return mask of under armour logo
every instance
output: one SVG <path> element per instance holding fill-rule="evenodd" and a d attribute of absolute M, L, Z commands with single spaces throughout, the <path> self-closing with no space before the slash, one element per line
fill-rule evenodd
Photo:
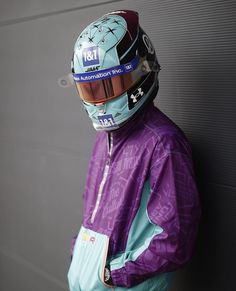
<path fill-rule="evenodd" d="M 136 99 L 141 96 L 143 96 L 144 92 L 143 93 L 142 88 L 139 88 L 137 93 L 134 95 L 133 93 L 130 97 L 133 101 L 133 103 L 135 103 L 139 100 Z"/>

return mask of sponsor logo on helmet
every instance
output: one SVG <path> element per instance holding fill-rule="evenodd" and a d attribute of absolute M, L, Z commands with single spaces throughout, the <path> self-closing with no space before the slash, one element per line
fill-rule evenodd
<path fill-rule="evenodd" d="M 142 88 L 138 88 L 138 92 L 134 95 L 133 93 L 130 97 L 133 101 L 133 103 L 136 103 L 137 102 L 139 97 L 142 96 L 143 96 L 144 92 L 143 93 Z"/>
<path fill-rule="evenodd" d="M 129 93 L 128 96 L 128 104 L 129 110 L 133 109 L 138 102 L 139 100 L 140 102 L 140 100 L 144 94 L 144 92 L 142 88 L 141 87 L 139 88 L 132 93 L 131 96 Z"/>
<path fill-rule="evenodd" d="M 125 71 L 128 72 L 133 70 L 133 67 L 131 63 L 127 64 L 125 66 Z"/>
<path fill-rule="evenodd" d="M 156 53 L 155 52 L 154 48 L 149 38 L 146 34 L 143 34 L 142 38 L 145 45 L 148 51 L 148 53 L 152 54 Z"/>
<path fill-rule="evenodd" d="M 103 127 L 107 127 L 105 128 L 111 127 L 115 127 L 117 126 L 115 122 L 112 114 L 106 114 L 108 115 L 104 115 L 98 116 L 98 119 L 100 123 L 102 126 Z"/>
<path fill-rule="evenodd" d="M 93 47 L 89 47 L 84 49 L 82 53 L 83 66 L 91 66 L 99 64 L 99 58 L 98 47 L 94 46 Z"/>
<path fill-rule="evenodd" d="M 135 70 L 138 65 L 139 60 L 138 57 L 135 57 L 131 62 L 123 65 L 121 65 L 107 69 L 103 70 L 97 71 L 90 70 L 85 73 L 75 74 L 73 74 L 73 77 L 75 81 L 80 82 L 84 82 L 95 81 L 119 75 Z"/>
<path fill-rule="evenodd" d="M 99 70 L 99 66 L 94 66 L 96 67 L 90 67 L 85 70 L 85 72 L 98 71 Z"/>

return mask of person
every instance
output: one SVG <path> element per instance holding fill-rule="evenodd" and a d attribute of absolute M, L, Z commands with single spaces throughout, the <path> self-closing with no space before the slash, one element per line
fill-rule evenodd
<path fill-rule="evenodd" d="M 72 247 L 72 259 L 68 273 L 69 287 L 71 291 L 107 290 L 160 291 L 168 290 L 171 274 L 190 260 L 196 238 L 200 213 L 198 193 L 194 174 L 190 144 L 181 129 L 169 118 L 155 106 L 153 101 L 157 94 L 159 86 L 158 77 L 160 66 L 153 46 L 148 36 L 140 26 L 138 13 L 130 10 L 121 10 L 109 13 L 87 26 L 79 36 L 75 44 L 72 65 L 73 78 L 80 97 L 97 133 L 88 171 L 83 199 L 83 223 Z"/>

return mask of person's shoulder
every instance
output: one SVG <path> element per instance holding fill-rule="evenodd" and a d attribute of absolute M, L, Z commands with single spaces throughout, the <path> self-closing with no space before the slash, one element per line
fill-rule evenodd
<path fill-rule="evenodd" d="M 188 154 L 191 154 L 191 148 L 188 140 L 185 134 L 181 128 L 169 117 L 165 114 L 157 107 L 153 107 L 149 112 L 147 112 L 144 124 L 145 130 L 150 133 L 156 141 L 156 146 L 161 150 L 165 152 L 180 152 Z"/>

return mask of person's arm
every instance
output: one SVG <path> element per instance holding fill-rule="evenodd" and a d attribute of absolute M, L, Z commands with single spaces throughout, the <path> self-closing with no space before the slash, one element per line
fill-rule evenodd
<path fill-rule="evenodd" d="M 146 243 L 141 252 L 138 250 L 138 256 L 133 256 L 134 259 L 125 262 L 123 267 L 111 271 L 111 276 L 114 286 L 131 287 L 136 285 L 151 277 L 161 273 L 173 271 L 181 267 L 190 259 L 197 232 L 200 213 L 199 207 L 198 192 L 195 181 L 191 157 L 185 151 L 168 151 L 160 158 L 154 156 L 150 171 L 151 192 L 147 207 L 147 213 L 152 223 L 163 230 L 153 236 L 151 240 Z"/>

